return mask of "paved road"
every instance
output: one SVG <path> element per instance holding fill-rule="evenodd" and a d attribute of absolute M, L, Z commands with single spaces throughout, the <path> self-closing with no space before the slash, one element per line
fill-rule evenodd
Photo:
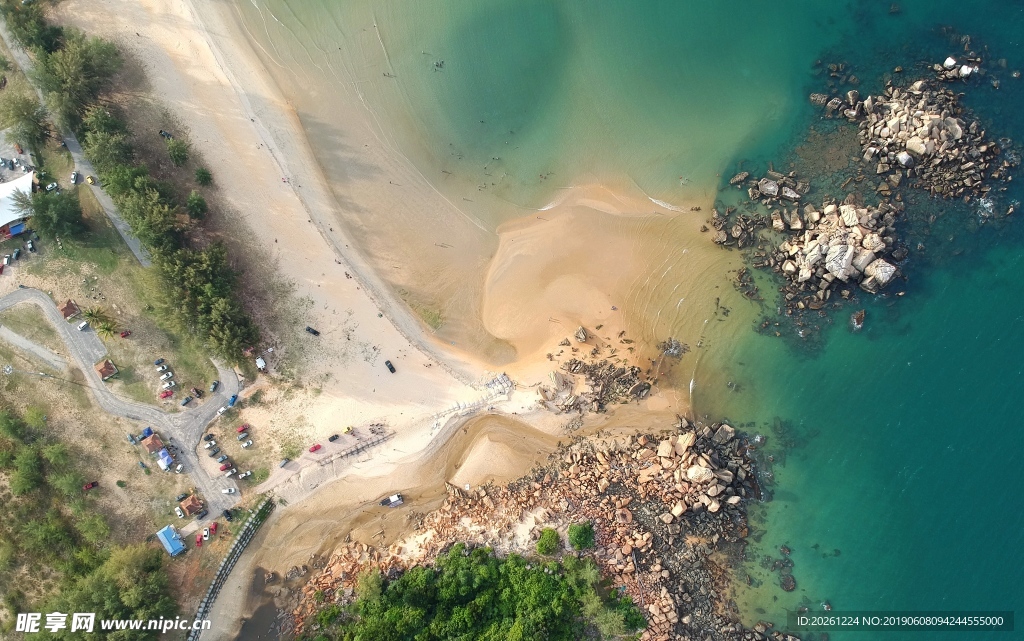
<path fill-rule="evenodd" d="M 106 412 L 140 422 L 139 432 L 143 426 L 151 426 L 162 435 L 165 441 L 178 447 L 177 461 L 184 464 L 184 471 L 190 475 L 198 492 L 205 500 L 210 513 L 206 520 L 218 517 L 223 510 L 233 506 L 238 502 L 238 487 L 234 480 L 219 475 L 213 476 L 202 470 L 198 458 L 197 449 L 206 426 L 216 418 L 218 409 L 226 404 L 228 397 L 241 392 L 241 382 L 233 371 L 215 362 L 221 384 L 217 391 L 208 395 L 206 403 L 175 414 L 167 413 L 154 406 L 123 398 L 111 393 L 93 366 L 106 356 L 107 351 L 102 341 L 92 330 L 78 331 L 76 325 L 65 321 L 55 303 L 42 291 L 31 288 L 22 288 L 0 298 L 0 312 L 19 304 L 33 304 L 39 307 L 66 346 L 69 354 L 86 378 L 88 387 L 98 405 Z M 46 349 L 19 336 L 20 341 L 32 345 L 29 350 Z M 222 489 L 236 488 L 236 495 L 223 494 Z"/>
<path fill-rule="evenodd" d="M 0 340 L 31 353 L 51 367 L 59 371 L 65 369 L 66 363 L 61 357 L 45 347 L 25 338 L 11 330 L 5 326 L 0 326 Z"/>
<path fill-rule="evenodd" d="M 135 256 L 144 267 L 149 267 L 151 263 L 150 255 L 133 234 L 130 227 L 119 214 L 110 196 L 99 185 L 91 186 L 83 182 L 80 188 L 91 189 L 106 214 Z M 4 21 L 0 19 L 0 34 L 19 67 L 28 76 L 33 68 L 32 60 L 11 35 Z M 64 140 L 73 158 L 76 168 L 83 176 L 79 179 L 84 181 L 84 176 L 97 174 L 90 162 L 86 159 L 79 143 L 71 132 L 63 132 Z M 45 97 L 39 87 L 34 85 L 41 104 L 45 105 Z M 70 176 L 58 177 L 59 182 L 70 181 Z"/>

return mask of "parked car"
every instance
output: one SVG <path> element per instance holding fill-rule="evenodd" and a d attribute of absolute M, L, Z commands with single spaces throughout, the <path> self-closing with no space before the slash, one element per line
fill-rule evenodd
<path fill-rule="evenodd" d="M 173 377 L 173 372 L 168 371 L 159 376 L 160 380 L 167 380 Z"/>
<path fill-rule="evenodd" d="M 78 325 L 78 331 L 83 331 L 89 327 L 89 323 L 84 321 Z M 5 262 L 7 260 L 6 256 L 5 258 Z"/>
<path fill-rule="evenodd" d="M 222 493 L 227 494 L 235 494 L 236 490 L 233 488 L 227 488 L 222 490 Z M 230 521 L 233 519 L 227 517 L 225 517 Z"/>
<path fill-rule="evenodd" d="M 218 416 L 223 414 L 224 413 L 229 409 L 227 406 L 224 406 L 219 409 L 218 408 L 217 414 Z"/>
<path fill-rule="evenodd" d="M 391 373 L 396 373 L 396 370 L 390 360 L 385 360 L 385 365 Z"/>
<path fill-rule="evenodd" d="M 218 525 L 216 521 L 215 521 L 211 523 L 210 527 L 210 531 L 211 535 L 215 535 L 216 534 Z"/>
<path fill-rule="evenodd" d="M 311 327 L 307 326 L 305 329 L 305 331 L 312 335 L 317 336 L 321 335 L 319 331 Z"/>
<path fill-rule="evenodd" d="M 309 448 L 309 452 L 315 452 L 319 450 L 322 446 L 319 444 L 314 444 Z"/>
<path fill-rule="evenodd" d="M 204 441 L 211 441 L 214 439 L 214 435 L 211 433 L 207 433 L 203 438 Z"/>
<path fill-rule="evenodd" d="M 192 387 L 190 391 L 191 391 L 192 395 L 197 398 L 202 398 L 204 392 L 196 387 Z"/>
<path fill-rule="evenodd" d="M 230 469 L 231 465 L 230 463 L 225 463 L 219 467 L 220 471 L 224 471 L 228 469 Z"/>
<path fill-rule="evenodd" d="M 329 437 L 329 442 L 333 442 L 337 440 L 339 437 L 339 435 L 338 434 L 334 434 Z"/>
<path fill-rule="evenodd" d="M 165 389 L 169 389 L 175 386 L 176 386 L 176 382 L 172 380 L 169 381 L 165 383 L 161 386 Z"/>
<path fill-rule="evenodd" d="M 250 425 L 246 423 L 241 425 L 236 429 L 237 434 L 238 433 L 245 432 L 249 430 Z"/>
<path fill-rule="evenodd" d="M 185 406 L 193 400 L 193 396 L 187 396 L 181 401 L 181 406 Z"/>
<path fill-rule="evenodd" d="M 243 448 L 249 448 L 253 443 L 252 439 L 248 440 L 244 443 L 242 445 Z"/>
<path fill-rule="evenodd" d="M 245 440 L 249 436 L 248 432 L 241 432 L 243 433 L 237 435 L 236 440 L 240 441 Z"/>
<path fill-rule="evenodd" d="M 146 464 L 142 461 L 139 461 L 138 464 L 140 468 L 145 469 L 147 468 Z"/>
<path fill-rule="evenodd" d="M 220 381 L 216 380 L 211 383 L 211 385 L 209 391 L 212 392 L 210 393 L 215 392 L 219 385 L 219 382 Z"/>
<path fill-rule="evenodd" d="M 180 475 L 183 471 L 183 464 L 179 463 L 176 467 L 175 469 L 175 473 Z"/>
<path fill-rule="evenodd" d="M 83 486 L 83 491 L 88 491 L 98 486 L 100 482 L 96 481 L 91 482 L 87 483 Z"/>
<path fill-rule="evenodd" d="M 130 330 L 125 330 L 119 333 L 121 338 L 126 338 L 132 335 Z"/>
<path fill-rule="evenodd" d="M 6 254 L 3 259 L 3 265 L 5 266 L 10 265 L 12 259 L 10 254 Z"/>
<path fill-rule="evenodd" d="M 217 458 L 217 462 L 219 463 L 223 463 L 227 460 L 229 455 L 228 454 L 224 454 Z"/>
<path fill-rule="evenodd" d="M 236 473 L 237 472 L 237 468 L 233 467 L 225 473 L 225 477 L 230 477 Z"/>
<path fill-rule="evenodd" d="M 30 239 L 26 242 L 27 247 L 30 252 L 35 253 L 36 251 L 35 244 L 34 246 L 34 241 Z"/>
<path fill-rule="evenodd" d="M 202 537 L 204 541 L 209 539 L 210 534 L 209 529 L 210 528 L 204 528 L 202 532 Z"/>
<path fill-rule="evenodd" d="M 86 182 L 91 185 L 95 185 L 96 184 L 96 180 L 93 175 L 88 175 L 86 178 Z"/>
<path fill-rule="evenodd" d="M 279 464 L 279 468 L 283 468 L 290 460 L 289 458 L 283 458 Z"/>
<path fill-rule="evenodd" d="M 168 368 L 169 366 L 165 364 L 161 364 L 163 363 L 163 359 L 160 359 L 160 365 L 155 368 L 159 372 L 164 372 L 169 369 Z"/>
<path fill-rule="evenodd" d="M 208 515 L 208 510 L 204 507 L 200 512 L 195 515 L 195 519 L 200 520 L 204 518 Z"/>
<path fill-rule="evenodd" d="M 71 182 L 72 185 L 77 184 L 79 176 L 79 174 L 77 171 L 73 171 L 70 178 Z"/>
<path fill-rule="evenodd" d="M 197 532 L 195 542 L 196 540 L 196 547 L 202 547 L 203 537 L 202 539 L 202 534 L 201 532 Z"/>
<path fill-rule="evenodd" d="M 165 361 L 165 359 L 161 358 L 159 358 L 154 361 L 154 365 L 158 366 L 163 364 Z"/>
<path fill-rule="evenodd" d="M 184 518 L 184 513 L 181 509 L 180 507 L 175 506 L 174 510 L 177 517 L 180 518 Z"/>
<path fill-rule="evenodd" d="M 208 441 L 204 447 L 206 449 L 211 449 L 211 448 L 216 446 L 216 441 L 212 439 L 214 438 L 212 434 L 208 434 L 207 436 L 211 438 L 207 439 L 207 441 Z"/>
<path fill-rule="evenodd" d="M 126 435 L 128 440 L 132 445 L 136 445 L 136 440 L 135 436 L 129 433 Z"/>
<path fill-rule="evenodd" d="M 252 475 L 252 471 L 251 470 L 247 470 L 239 475 L 238 478 L 241 479 L 245 478 Z"/>
<path fill-rule="evenodd" d="M 228 522 L 232 522 L 233 518 L 231 510 L 227 509 L 226 509 L 221 513 Z M 234 489 L 232 488 L 228 488 L 232 490 Z M 226 492 L 229 493 L 234 493 L 232 492 Z"/>
<path fill-rule="evenodd" d="M 20 248 L 16 248 L 12 254 L 12 258 L 15 260 L 20 260 L 21 250 Z"/>
<path fill-rule="evenodd" d="M 234 407 L 237 401 L 238 397 L 237 395 L 233 395 L 229 398 L 228 405 L 226 405 L 230 408 Z"/>
<path fill-rule="evenodd" d="M 216 455 L 220 453 L 220 449 L 219 447 L 215 447 L 209 452 L 208 456 L 212 458 L 213 457 L 218 456 Z"/>
<path fill-rule="evenodd" d="M 175 498 L 175 501 L 179 503 L 185 499 L 189 496 L 189 493 L 185 492 L 184 492 L 180 494 Z"/>
<path fill-rule="evenodd" d="M 171 390 L 166 390 L 162 392 L 161 392 L 159 396 L 162 400 L 163 399 L 167 398 L 173 395 L 173 391 Z"/>
<path fill-rule="evenodd" d="M 393 508 L 402 505 L 404 501 L 402 494 L 396 494 L 385 498 L 380 501 L 380 505 Z"/>
<path fill-rule="evenodd" d="M 45 190 L 48 192 L 52 191 L 58 187 L 58 185 L 56 182 L 52 182 L 47 185 L 46 184 Z"/>

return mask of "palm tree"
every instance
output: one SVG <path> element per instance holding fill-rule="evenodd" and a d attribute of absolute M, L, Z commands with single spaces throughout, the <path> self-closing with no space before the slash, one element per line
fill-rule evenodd
<path fill-rule="evenodd" d="M 99 307 L 93 307 L 87 309 L 82 312 L 82 317 L 87 321 L 94 325 L 99 325 L 105 323 L 112 323 L 111 317 L 107 311 Z"/>
<path fill-rule="evenodd" d="M 95 331 L 101 338 L 111 338 L 117 330 L 116 326 L 113 321 L 105 320 L 95 325 Z"/>

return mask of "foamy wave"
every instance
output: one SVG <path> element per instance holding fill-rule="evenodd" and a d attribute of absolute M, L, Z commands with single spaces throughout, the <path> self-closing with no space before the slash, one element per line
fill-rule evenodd
<path fill-rule="evenodd" d="M 683 212 L 685 210 L 664 201 L 654 198 L 650 196 L 647 196 L 650 201 L 666 209 L 673 211 L 679 212 Z"/>

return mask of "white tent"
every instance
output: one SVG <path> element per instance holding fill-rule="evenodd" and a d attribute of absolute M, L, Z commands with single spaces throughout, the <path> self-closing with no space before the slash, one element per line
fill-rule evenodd
<path fill-rule="evenodd" d="M 14 180 L 0 184 L 0 228 L 26 217 L 25 214 L 17 210 L 14 206 L 14 192 L 21 191 L 27 194 L 32 194 L 32 185 L 34 177 L 34 172 L 28 172 L 28 173 Z"/>

